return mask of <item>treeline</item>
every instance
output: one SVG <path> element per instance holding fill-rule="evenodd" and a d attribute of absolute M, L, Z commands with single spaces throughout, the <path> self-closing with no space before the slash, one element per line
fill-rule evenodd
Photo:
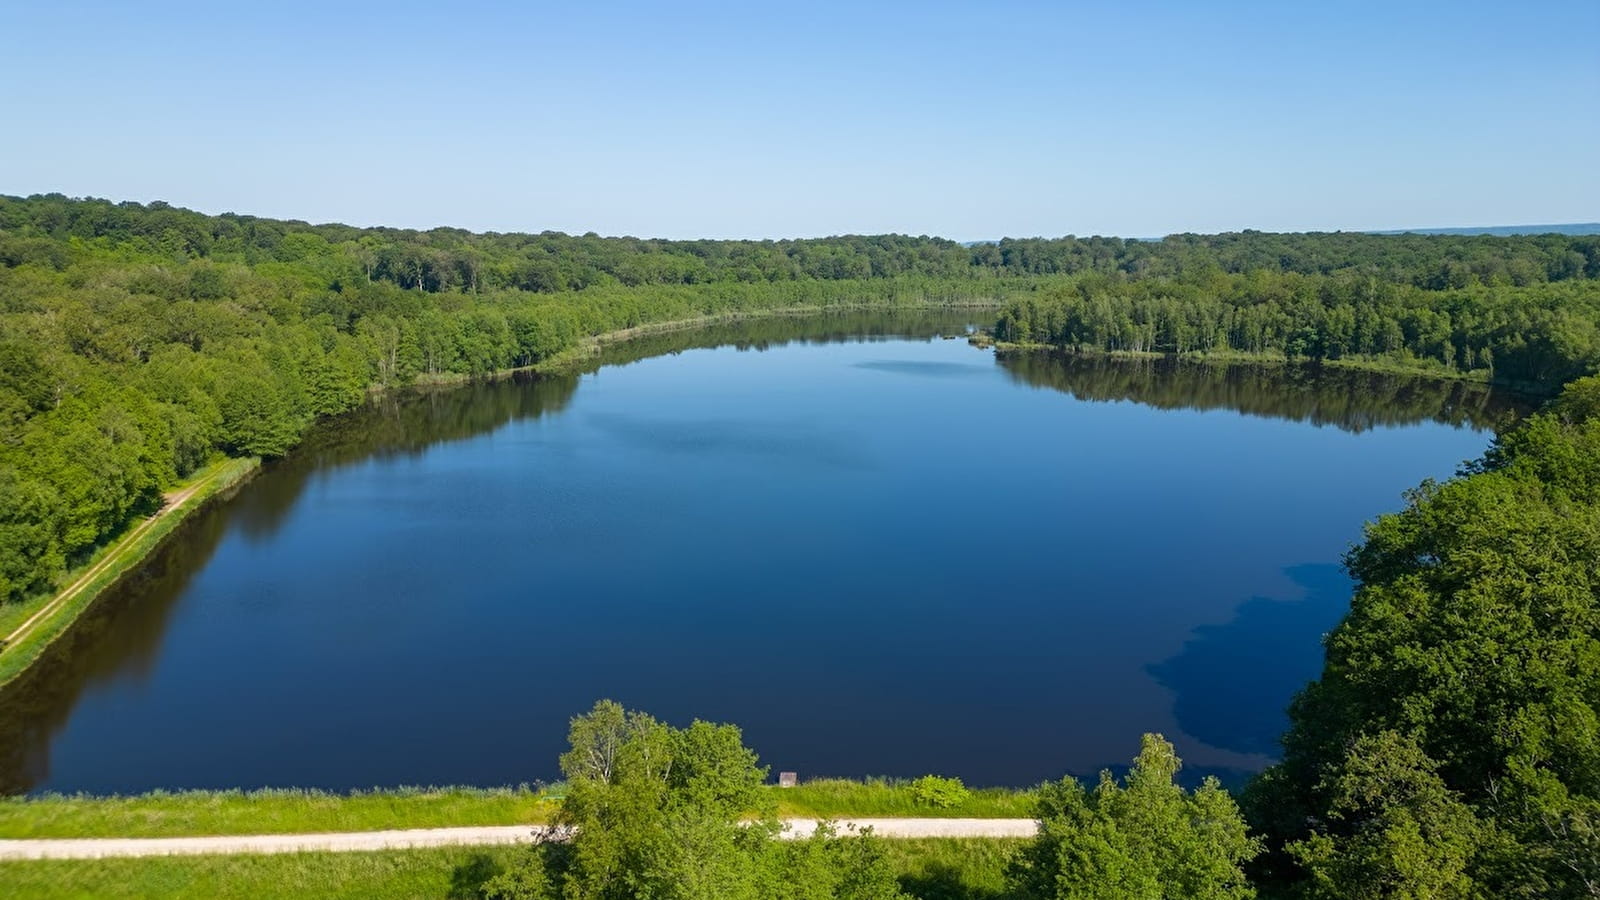
<path fill-rule="evenodd" d="M 1102 237 L 1010 239 L 966 245 L 938 237 L 885 235 L 792 240 L 663 240 L 587 235 L 474 233 L 454 228 L 419 230 L 322 225 L 231 214 L 211 216 L 166 205 L 71 199 L 56 194 L 0 198 L 0 263 L 32 263 L 64 268 L 84 255 L 110 249 L 136 256 L 211 260 L 253 266 L 275 264 L 310 266 L 331 283 L 380 281 L 429 292 L 509 290 L 556 292 L 600 285 L 698 284 L 917 277 L 1028 276 L 1094 273 L 1142 278 L 1185 277 L 1264 270 L 1323 275 L 1346 273 L 1435 290 L 1480 284 L 1524 286 L 1600 276 L 1600 236 L 1545 235 L 1504 237 L 1444 235 L 1275 234 L 1250 231 L 1216 235 L 1181 234 L 1154 241 Z"/>
<path fill-rule="evenodd" d="M 1402 283 L 1347 276 L 1315 276 L 1257 269 L 1246 274 L 1215 273 L 1199 278 L 1133 281 L 1084 276 L 1012 303 L 999 315 L 994 334 L 1002 341 L 1048 344 L 1077 350 L 1172 354 L 1239 354 L 1294 359 L 1383 361 L 1452 373 L 1474 373 L 1488 380 L 1549 390 L 1600 365 L 1600 282 L 1586 277 L 1529 286 L 1483 285 L 1435 290 Z"/>
<path fill-rule="evenodd" d="M 1292 887 L 1310 897 L 1591 898 L 1600 895 L 1600 376 L 1570 384 L 1547 409 L 1501 435 L 1483 460 L 1443 484 L 1426 483 L 1411 494 L 1406 510 L 1379 518 L 1345 560 L 1358 585 L 1349 615 L 1328 638 L 1324 673 L 1294 701 L 1283 761 L 1253 783 L 1246 800 L 1270 852 L 1258 874 L 1263 886 Z"/>

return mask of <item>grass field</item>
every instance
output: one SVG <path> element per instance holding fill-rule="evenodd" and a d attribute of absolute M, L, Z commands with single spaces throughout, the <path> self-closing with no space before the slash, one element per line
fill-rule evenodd
<path fill-rule="evenodd" d="M 80 861 L 39 861 L 0 863 L 0 884 L 10 900 L 41 898 L 200 898 L 266 900 L 294 898 L 437 898 L 453 900 L 478 897 L 478 885 L 513 862 L 522 850 L 513 846 L 348 853 L 316 853 L 258 856 L 169 857 Z M 904 888 L 923 900 L 1000 900 L 1005 862 L 1017 841 L 940 839 L 886 842 Z"/>
<path fill-rule="evenodd" d="M 547 821 L 556 809 L 560 790 L 517 789 L 435 788 L 337 794 L 299 790 L 152 793 L 123 797 L 45 795 L 38 798 L 0 798 L 0 838 L 167 837 L 204 835 L 352 831 L 460 826 L 532 824 Z M 827 818 L 907 816 L 932 817 L 1017 818 L 1030 816 L 1030 792 L 999 789 L 974 790 L 966 802 L 945 809 L 917 804 L 905 783 L 822 780 L 787 789 L 770 788 L 784 817 Z"/>
<path fill-rule="evenodd" d="M 774 788 L 781 816 L 816 818 L 875 817 L 1025 818 L 1032 815 L 1032 791 L 1002 788 L 974 789 L 966 801 L 947 809 L 918 803 L 908 785 L 901 781 L 881 780 L 855 781 L 838 779 L 809 781 L 788 789 Z"/>

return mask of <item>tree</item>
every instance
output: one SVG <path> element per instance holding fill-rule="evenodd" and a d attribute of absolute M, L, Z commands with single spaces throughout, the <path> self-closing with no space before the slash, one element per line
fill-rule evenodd
<path fill-rule="evenodd" d="M 1378 519 L 1345 561 L 1358 586 L 1347 618 L 1328 636 L 1324 673 L 1293 702 L 1283 761 L 1251 787 L 1249 803 L 1255 823 L 1289 850 L 1294 868 L 1273 867 L 1277 880 L 1307 880 L 1325 893 L 1346 896 L 1469 896 L 1476 890 L 1498 897 L 1592 897 L 1600 880 L 1600 629 L 1600 418 L 1595 418 L 1595 380 L 1583 378 L 1542 412 L 1500 435 L 1484 458 L 1443 484 L 1426 483 L 1409 495 L 1407 509 Z M 1383 876 L 1353 895 L 1363 871 Z"/>
<path fill-rule="evenodd" d="M 1071 777 L 1041 788 L 1036 811 L 1041 833 L 1019 856 L 1008 876 L 1019 896 L 1041 900 L 1131 900 L 1250 898 L 1255 895 L 1240 866 L 1258 853 L 1258 842 L 1249 836 L 1241 812 L 1213 777 L 1189 794 L 1174 782 L 1181 764 L 1171 744 L 1159 735 L 1144 735 L 1141 751 L 1122 785 L 1105 771 L 1092 793 Z"/>
<path fill-rule="evenodd" d="M 554 823 L 554 839 L 540 842 L 517 866 L 487 884 L 488 896 L 519 900 L 560 897 L 564 900 L 631 900 L 642 897 L 670 900 L 793 898 L 797 900 L 897 900 L 900 895 L 880 847 L 868 837 L 840 837 L 829 828 L 804 841 L 781 845 L 771 839 L 780 831 L 770 798 L 761 788 L 768 772 L 742 743 L 738 727 L 697 721 L 680 730 L 603 700 L 588 713 L 573 720 L 569 734 L 570 749 L 560 759 L 569 790 Z"/>
<path fill-rule="evenodd" d="M 1325 788 L 1332 799 L 1323 827 L 1288 849 L 1310 875 L 1310 896 L 1359 900 L 1446 900 L 1477 897 L 1481 890 L 1467 870 L 1482 840 L 1482 826 L 1460 797 L 1448 788 L 1437 773 L 1437 766 L 1411 739 L 1391 731 L 1358 740 Z"/>

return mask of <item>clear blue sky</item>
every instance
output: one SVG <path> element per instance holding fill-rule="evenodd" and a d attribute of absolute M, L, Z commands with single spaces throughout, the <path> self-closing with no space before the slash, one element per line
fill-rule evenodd
<path fill-rule="evenodd" d="M 54 191 L 322 221 L 676 237 L 772 237 L 891 231 L 975 239 L 1009 235 L 1112 234 L 1147 237 L 1176 231 L 1350 229 L 1600 220 L 1600 1 L 1524 0 L 1520 2 L 946 3 L 73 3 L 0 3 L 0 82 L 8 86 L 0 136 L 0 194 Z"/>

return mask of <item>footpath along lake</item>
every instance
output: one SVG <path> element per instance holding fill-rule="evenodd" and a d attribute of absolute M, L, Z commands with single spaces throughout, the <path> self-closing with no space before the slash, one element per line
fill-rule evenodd
<path fill-rule="evenodd" d="M 498 785 L 553 778 L 568 719 L 604 696 L 682 724 L 695 717 L 738 723 L 766 763 L 807 776 L 951 774 L 975 784 L 1021 785 L 1127 762 L 1145 730 L 1173 738 L 1191 774 L 1252 772 L 1271 759 L 1289 697 L 1321 668 L 1320 636 L 1342 616 L 1350 591 L 1338 560 L 1366 520 L 1402 505 L 1402 491 L 1480 454 L 1516 403 L 1480 386 L 1347 371 L 993 353 L 950 338 L 985 312 L 761 321 L 625 344 L 593 372 L 396 395 L 317 428 L 302 448 L 193 521 L 0 700 L 0 786 L 11 792 L 294 786 L 342 789 L 418 784 Z"/>

